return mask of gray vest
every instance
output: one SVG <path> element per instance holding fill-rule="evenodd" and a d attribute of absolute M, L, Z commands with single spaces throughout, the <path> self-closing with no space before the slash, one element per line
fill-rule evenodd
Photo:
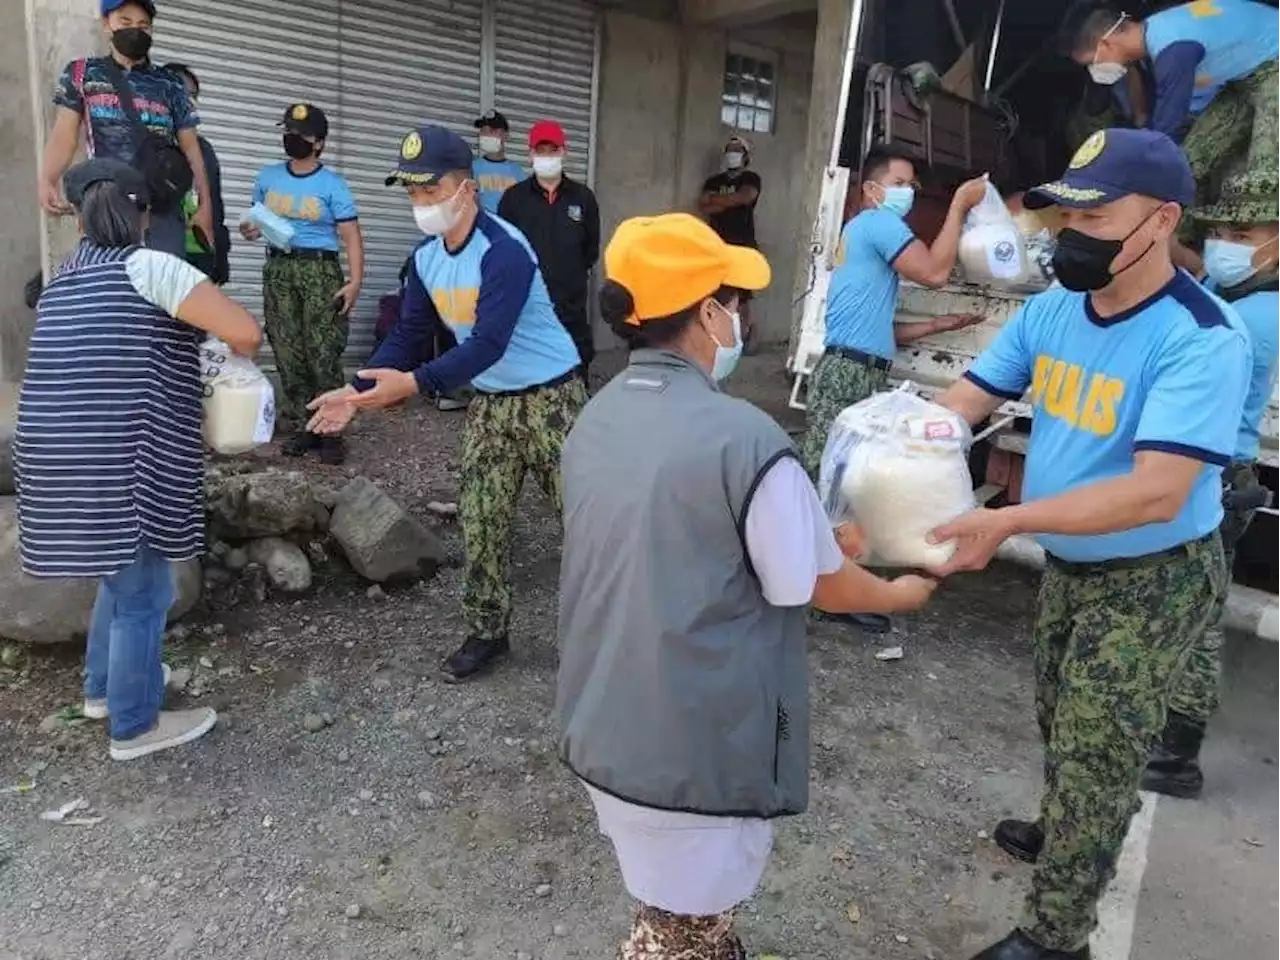
<path fill-rule="evenodd" d="M 562 455 L 565 533 L 560 586 L 560 661 L 556 705 L 561 757 L 583 780 L 624 800 L 654 808 L 727 816 L 770 817 L 803 812 L 808 802 L 809 708 L 805 608 L 777 608 L 766 602 L 744 546 L 746 512 L 761 476 L 781 458 L 795 456 L 789 437 L 762 410 L 720 392 L 704 371 L 674 352 L 635 350 L 628 368 L 591 400 L 570 431 Z"/>

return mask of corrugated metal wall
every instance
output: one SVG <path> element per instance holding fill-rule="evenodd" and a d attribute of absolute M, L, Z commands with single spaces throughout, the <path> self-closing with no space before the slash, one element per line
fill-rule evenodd
<path fill-rule="evenodd" d="M 589 0 L 304 0 L 167 0 L 158 24 L 155 60 L 187 62 L 200 76 L 202 131 L 218 151 L 223 173 L 223 192 L 233 239 L 229 293 L 261 317 L 261 245 L 242 242 L 234 225 L 248 206 L 253 179 L 264 165 L 283 159 L 278 122 L 287 104 L 304 99 L 324 109 L 332 127 L 324 161 L 346 177 L 357 197 L 366 251 L 365 278 L 348 345 L 348 362 L 358 365 L 370 354 L 378 298 L 395 289 L 399 267 L 419 237 L 402 192 L 382 186 L 404 132 L 422 122 L 442 123 L 470 139 L 474 117 L 491 104 L 506 113 L 514 125 L 511 156 L 522 158 L 529 123 L 547 116 L 563 123 L 571 143 L 570 175 L 587 180 L 592 142 L 592 98 L 598 11 Z"/>
<path fill-rule="evenodd" d="M 526 152 L 528 128 L 538 119 L 555 119 L 565 127 L 569 151 L 565 170 L 571 177 L 587 182 L 592 142 L 592 98 L 597 36 L 597 11 L 594 4 L 583 0 L 495 0 L 494 105 L 507 116 L 512 125 L 511 153 L 517 157 Z"/>

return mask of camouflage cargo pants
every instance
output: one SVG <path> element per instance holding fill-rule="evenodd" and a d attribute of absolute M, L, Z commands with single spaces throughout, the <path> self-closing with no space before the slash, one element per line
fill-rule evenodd
<path fill-rule="evenodd" d="M 747 953 L 733 930 L 733 912 L 707 917 L 678 915 L 643 904 L 638 910 L 629 939 L 624 943 L 619 954 L 620 960 L 747 960 Z"/>
<path fill-rule="evenodd" d="M 1216 713 L 1220 699 L 1221 667 L 1221 652 L 1225 637 L 1219 624 L 1228 592 L 1224 590 L 1210 615 L 1209 626 L 1192 650 L 1184 670 L 1175 685 L 1169 708 L 1205 724 Z M 1228 586 L 1234 563 L 1236 547 L 1254 518 L 1254 509 L 1225 510 L 1220 530 L 1223 544 Z M 1234 491 L 1249 492 L 1257 489 L 1259 481 L 1252 463 L 1233 463 L 1224 474 L 1224 482 Z"/>
<path fill-rule="evenodd" d="M 888 371 L 877 369 L 868 364 L 828 351 L 819 361 L 810 380 L 807 396 L 806 431 L 800 450 L 801 461 L 811 478 L 816 482 L 829 431 L 837 416 L 847 407 L 863 400 L 885 389 L 888 381 Z"/>
<path fill-rule="evenodd" d="M 1131 817 L 1138 807 L 1137 788 L 1150 749 L 1162 731 L 1172 687 L 1205 628 L 1226 580 L 1220 537 L 1216 533 L 1178 549 L 1132 561 L 1097 564 L 1067 564 L 1050 560 L 1042 582 L 1033 639 L 1037 716 L 1044 744 L 1044 786 L 1040 818 L 1045 836 L 1021 926 L 1039 944 L 1066 952 L 1083 947 L 1096 923 L 1096 902 L 1111 879 Z"/>
<path fill-rule="evenodd" d="M 1230 168 L 1267 177 L 1275 185 L 1280 159 L 1280 81 L 1276 60 L 1262 66 L 1246 77 L 1226 85 L 1194 121 L 1181 144 L 1197 181 L 1199 204 L 1216 201 L 1223 174 Z"/>
<path fill-rule="evenodd" d="M 299 427 L 307 421 L 306 404 L 320 393 L 342 386 L 345 381 L 341 360 L 347 342 L 348 322 L 333 299 L 345 281 L 338 261 L 285 256 L 267 258 L 263 270 L 265 332 L 272 349 L 283 395 L 280 410 L 284 419 Z"/>
<path fill-rule="evenodd" d="M 462 613 L 468 639 L 506 637 L 511 616 L 512 600 L 508 571 L 514 515 L 526 474 L 532 473 L 559 515 L 562 504 L 560 461 L 564 439 L 587 399 L 586 388 L 576 374 L 570 381 L 515 394 L 497 395 L 476 394 L 468 409 L 461 444 L 461 485 L 459 516 L 465 554 Z"/>

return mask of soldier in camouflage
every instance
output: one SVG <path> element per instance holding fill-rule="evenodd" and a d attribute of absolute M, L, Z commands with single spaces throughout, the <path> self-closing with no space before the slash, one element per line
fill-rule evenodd
<path fill-rule="evenodd" d="M 397 165 L 385 182 L 405 188 L 417 226 L 430 239 L 417 248 L 403 288 L 400 318 L 353 384 L 315 398 L 310 429 L 329 436 L 344 430 L 356 410 L 391 406 L 417 393 L 442 394 L 470 384 L 475 388 L 462 437 L 459 518 L 466 553 L 462 603 L 466 641 L 442 663 L 442 679 L 456 684 L 484 672 L 508 654 L 512 601 L 509 573 L 513 519 L 525 477 L 531 472 L 557 512 L 561 507 L 560 454 L 564 439 L 587 398 L 585 386 L 576 373 L 581 358 L 558 318 L 529 243 L 514 227 L 486 212 L 479 202 L 471 149 L 458 135 L 430 124 L 408 133 L 401 142 Z M 441 321 L 454 333 L 459 345 L 422 363 L 432 331 Z"/>
<path fill-rule="evenodd" d="M 1151 131 L 1111 129 L 1086 140 L 1062 178 L 1026 194 L 1028 209 L 1059 204 L 1065 221 L 1053 260 L 1061 287 L 1033 296 L 941 402 L 975 424 L 1027 390 L 1034 409 L 1022 504 L 974 511 L 933 532 L 935 540 L 956 543 L 956 554 L 937 574 L 984 568 L 1002 541 L 1014 534 L 1035 534 L 1048 556 L 1033 633 L 1037 717 L 1044 743 L 1044 788 L 1038 820 L 1000 822 L 994 839 L 1006 852 L 1037 864 L 1020 927 L 972 960 L 1081 960 L 1088 957 L 1097 902 L 1114 873 L 1148 753 L 1164 726 L 1174 686 L 1227 586 L 1220 536 L 1222 468 L 1231 461 L 1248 379 L 1249 343 L 1229 309 L 1171 263 L 1171 238 L 1196 192 L 1188 162 L 1170 138 Z"/>
<path fill-rule="evenodd" d="M 1216 202 L 1194 210 L 1191 215 L 1208 229 L 1204 260 L 1210 288 L 1234 308 L 1252 343 L 1252 367 L 1245 404 L 1231 463 L 1224 472 L 1224 517 L 1220 528 L 1228 572 L 1233 568 L 1235 549 L 1267 495 L 1256 474 L 1261 422 L 1275 386 L 1280 345 L 1277 238 L 1280 234 L 1280 212 L 1277 208 L 1276 160 L 1273 154 L 1269 170 L 1247 161 L 1225 180 Z M 1142 788 L 1182 799 L 1197 797 L 1204 786 L 1198 758 L 1207 723 L 1218 709 L 1223 633 L 1218 623 L 1222 610 L 1221 600 L 1211 614 L 1211 625 L 1194 649 L 1174 692 L 1162 739 L 1150 760 L 1142 782 Z"/>

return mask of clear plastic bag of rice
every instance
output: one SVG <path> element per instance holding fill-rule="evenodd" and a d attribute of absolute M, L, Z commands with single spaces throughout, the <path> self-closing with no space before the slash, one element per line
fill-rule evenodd
<path fill-rule="evenodd" d="M 237 355 L 220 339 L 209 337 L 201 348 L 201 360 L 204 400 L 203 436 L 206 443 L 214 452 L 226 455 L 242 454 L 269 442 L 273 438 L 276 408 L 274 390 L 270 381 L 251 360 Z"/>
<path fill-rule="evenodd" d="M 842 411 L 831 427 L 821 464 L 818 491 L 833 525 L 855 520 L 864 534 L 872 556 L 863 561 L 872 566 L 926 568 L 944 565 L 954 553 L 955 543 L 931 544 L 926 537 L 929 531 L 976 507 L 967 457 L 973 439 L 968 426 L 958 415 L 917 395 L 912 385 L 906 382 L 895 390 L 875 395 Z"/>
<path fill-rule="evenodd" d="M 1026 257 L 1023 235 L 1008 208 L 994 186 L 988 181 L 983 199 L 966 214 L 960 237 L 957 258 L 966 279 L 974 283 L 996 286 L 1014 286 L 1026 276 Z"/>

